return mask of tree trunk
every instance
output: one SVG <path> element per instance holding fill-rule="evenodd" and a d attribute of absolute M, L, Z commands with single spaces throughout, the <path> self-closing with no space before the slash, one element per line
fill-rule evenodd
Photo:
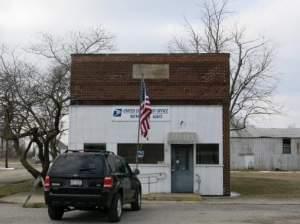
<path fill-rule="evenodd" d="M 42 170 L 41 174 L 43 178 L 45 178 L 47 174 L 50 164 L 49 153 L 49 141 L 45 141 L 43 145 L 44 145 L 44 163 L 42 165 Z"/>
<path fill-rule="evenodd" d="M 32 141 L 29 144 L 23 154 L 22 152 L 21 152 L 19 144 L 19 140 L 18 139 L 14 139 L 13 141 L 14 143 L 14 147 L 18 156 L 20 159 L 20 161 L 24 167 L 34 178 L 35 179 L 42 174 L 32 166 L 31 165 L 27 160 L 27 153 L 31 147 Z"/>
<path fill-rule="evenodd" d="M 50 143 L 50 153 L 52 157 L 53 160 L 57 157 L 59 153 L 57 147 L 57 141 L 55 137 Z"/>

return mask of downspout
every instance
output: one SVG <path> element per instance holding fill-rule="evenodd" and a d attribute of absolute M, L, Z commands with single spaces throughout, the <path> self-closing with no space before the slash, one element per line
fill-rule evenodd
<path fill-rule="evenodd" d="M 196 192 L 200 194 L 200 188 L 201 182 L 201 178 L 199 174 L 196 174 L 196 181 L 197 187 Z"/>

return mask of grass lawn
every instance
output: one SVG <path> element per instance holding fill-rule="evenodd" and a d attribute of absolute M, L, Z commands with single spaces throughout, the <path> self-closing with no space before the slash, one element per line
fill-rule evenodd
<path fill-rule="evenodd" d="M 242 197 L 249 197 L 272 198 L 300 198 L 300 172 L 258 172 L 243 171 L 239 172 L 231 172 L 231 191 L 240 193 Z"/>
<path fill-rule="evenodd" d="M 231 191 L 240 193 L 242 197 L 269 198 L 300 198 L 300 172 L 271 172 L 243 171 L 239 172 L 234 170 L 231 174 Z M 0 198 L 17 193 L 22 192 L 30 192 L 32 188 L 32 180 L 29 180 L 21 182 L 12 184 L 6 184 L 0 185 Z M 42 191 L 41 189 L 37 189 L 37 191 Z"/>
<path fill-rule="evenodd" d="M 32 188 L 32 180 L 27 180 L 22 182 L 11 184 L 0 185 L 0 198 L 3 197 L 11 195 L 16 193 L 23 192 L 30 192 Z"/>

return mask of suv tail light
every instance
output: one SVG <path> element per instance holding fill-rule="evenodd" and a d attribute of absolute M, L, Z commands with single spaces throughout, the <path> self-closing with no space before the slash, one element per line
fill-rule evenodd
<path fill-rule="evenodd" d="M 44 191 L 50 191 L 51 185 L 51 180 L 50 176 L 46 176 L 45 178 L 44 185 Z"/>
<path fill-rule="evenodd" d="M 105 177 L 104 180 L 104 186 L 103 184 L 104 188 L 110 189 L 113 188 L 113 184 L 114 180 L 113 182 L 113 177 Z"/>

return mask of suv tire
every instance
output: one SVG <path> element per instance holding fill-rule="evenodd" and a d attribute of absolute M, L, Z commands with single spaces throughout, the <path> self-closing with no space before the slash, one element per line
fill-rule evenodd
<path fill-rule="evenodd" d="M 50 219 L 55 220 L 61 220 L 64 213 L 64 208 L 62 207 L 57 207 L 49 205 L 48 206 L 48 214 L 50 218 Z"/>
<path fill-rule="evenodd" d="M 135 199 L 134 202 L 131 203 L 131 208 L 133 211 L 137 211 L 141 209 L 141 203 L 142 199 L 140 190 L 137 190 L 135 195 Z"/>
<path fill-rule="evenodd" d="M 116 194 L 112 201 L 111 207 L 109 208 L 108 215 L 108 220 L 111 222 L 119 222 L 121 218 L 122 214 L 122 199 L 120 195 L 121 194 Z"/>

